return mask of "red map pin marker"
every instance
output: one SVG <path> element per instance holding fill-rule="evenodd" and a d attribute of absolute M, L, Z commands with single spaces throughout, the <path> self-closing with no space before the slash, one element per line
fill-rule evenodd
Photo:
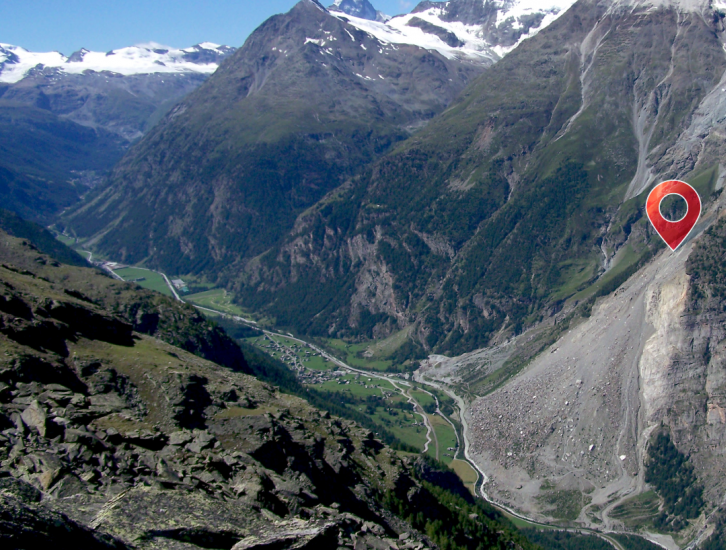
<path fill-rule="evenodd" d="M 675 251 L 692 230 L 699 218 L 701 211 L 701 202 L 700 197 L 695 189 L 684 181 L 670 180 L 661 183 L 652 190 L 647 198 L 646 209 L 649 220 L 657 232 L 670 248 Z M 664 218 L 660 210 L 661 202 L 669 195 L 677 195 L 683 198 L 687 204 L 687 211 L 684 217 L 676 221 L 670 221 Z"/>

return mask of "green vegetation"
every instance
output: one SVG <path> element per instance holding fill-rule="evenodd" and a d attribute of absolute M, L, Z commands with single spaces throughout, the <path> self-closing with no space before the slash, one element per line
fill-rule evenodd
<path fill-rule="evenodd" d="M 628 527 L 635 529 L 643 527 L 654 527 L 653 521 L 658 514 L 660 505 L 660 500 L 654 491 L 648 491 L 639 495 L 630 498 L 625 501 L 612 510 L 609 515 L 613 518 L 621 521 Z"/>
<path fill-rule="evenodd" d="M 80 256 L 63 243 L 58 241 L 49 231 L 37 224 L 23 219 L 13 212 L 0 208 L 0 229 L 13 236 L 19 238 L 27 239 L 41 252 L 50 256 L 56 260 L 69 265 L 80 266 L 88 266 L 88 263 Z"/>
<path fill-rule="evenodd" d="M 331 402 L 343 404 L 366 415 L 373 422 L 391 433 L 402 442 L 419 452 L 424 448 L 427 430 L 422 423 L 420 415 L 413 413 L 412 405 L 396 391 L 389 382 L 373 378 L 369 380 L 364 376 L 355 374 L 350 374 L 309 388 L 327 397 Z"/>
<path fill-rule="evenodd" d="M 468 462 L 459 459 L 455 459 L 450 463 L 450 467 L 453 469 L 469 491 L 476 497 L 476 483 L 479 477 L 476 471 Z"/>
<path fill-rule="evenodd" d="M 722 509 L 716 515 L 715 520 L 716 518 L 713 534 L 700 546 L 700 550 L 723 550 L 726 546 L 726 515 Z"/>
<path fill-rule="evenodd" d="M 57 234 L 56 237 L 61 242 L 68 247 L 72 247 L 76 244 L 77 240 L 76 238 L 72 238 L 61 234 Z"/>
<path fill-rule="evenodd" d="M 706 308 L 718 312 L 726 310 L 726 218 L 721 218 L 702 237 L 687 260 L 686 269 L 691 281 L 689 288 L 689 296 L 693 309 L 697 310 Z"/>
<path fill-rule="evenodd" d="M 687 524 L 684 520 L 693 519 L 698 517 L 704 505 L 703 496 L 703 487 L 699 484 L 692 465 L 689 461 L 687 456 L 680 452 L 672 442 L 669 432 L 661 430 L 652 437 L 648 447 L 648 458 L 646 462 L 646 468 L 645 481 L 653 486 L 655 490 L 664 501 L 663 510 L 654 518 L 654 524 L 658 529 L 682 530 Z"/>
<path fill-rule="evenodd" d="M 409 392 L 414 399 L 418 402 L 427 413 L 432 414 L 436 411 L 436 402 L 430 393 L 424 391 L 418 390 L 410 390 Z"/>
<path fill-rule="evenodd" d="M 395 514 L 404 518 L 434 541 L 443 550 L 458 550 L 471 549 L 482 550 L 492 548 L 507 548 L 519 546 L 524 549 L 534 548 L 503 515 L 481 499 L 475 499 L 466 491 L 454 493 L 423 479 L 421 482 L 426 491 L 415 499 L 408 498 L 406 494 L 398 494 L 393 491 L 387 492 L 382 499 L 385 506 Z"/>
<path fill-rule="evenodd" d="M 455 451 L 449 451 L 450 448 L 457 449 L 457 442 L 456 433 L 450 424 L 440 416 L 435 414 L 429 414 L 428 418 L 436 434 L 436 440 L 438 444 L 438 459 L 450 466 L 453 459 Z M 428 451 L 431 456 L 436 456 L 436 449 L 433 449 L 431 444 Z"/>
<path fill-rule="evenodd" d="M 544 508 L 545 513 L 557 519 L 573 521 L 578 517 L 583 507 L 589 504 L 590 498 L 579 491 L 573 490 L 549 490 L 539 495 L 536 499 Z"/>
<path fill-rule="evenodd" d="M 194 294 L 189 294 L 184 296 L 184 300 L 197 305 L 223 312 L 227 314 L 248 317 L 249 315 L 233 303 L 233 296 L 224 289 L 212 289 L 206 291 Z"/>
<path fill-rule="evenodd" d="M 545 550 L 613 550 L 612 544 L 594 535 L 586 535 L 564 531 L 554 530 L 544 530 L 532 528 L 525 528 L 520 530 L 529 540 L 538 545 Z"/>
<path fill-rule="evenodd" d="M 323 346 L 331 350 L 332 353 L 348 364 L 354 367 L 370 370 L 375 370 L 385 372 L 389 371 L 398 372 L 398 369 L 392 368 L 393 364 L 391 360 L 376 358 L 368 358 L 363 355 L 368 349 L 371 344 L 366 342 L 355 344 L 351 344 L 339 339 L 328 339 L 321 342 Z"/>
<path fill-rule="evenodd" d="M 352 396 L 349 400 L 344 394 L 337 400 L 331 399 L 330 392 L 314 387 L 305 386 L 298 381 L 294 373 L 280 360 L 271 356 L 260 348 L 245 342 L 241 340 L 240 345 L 251 369 L 258 378 L 278 386 L 284 391 L 303 398 L 316 407 L 341 417 L 353 420 L 377 434 L 378 438 L 393 448 L 415 453 L 420 452 L 420 448 L 402 441 L 394 435 L 393 431 L 388 429 L 377 423 L 368 415 L 360 410 L 361 402 Z"/>
<path fill-rule="evenodd" d="M 49 109 L 28 106 L 0 100 L 0 199 L 4 207 L 17 213 L 24 218 L 37 221 L 49 221 L 62 210 L 76 203 L 85 189 L 68 182 L 77 177 L 78 171 L 104 171 L 110 169 L 121 157 L 124 151 L 124 144 L 116 137 L 100 128 L 89 128 L 53 114 Z"/>
<path fill-rule="evenodd" d="M 621 544 L 625 550 L 662 550 L 662 547 L 649 541 L 642 537 L 634 535 L 618 534 L 613 534 L 608 536 L 610 536 Z M 707 550 L 702 545 L 701 550 Z"/>
<path fill-rule="evenodd" d="M 163 276 L 156 272 L 145 269 L 128 267 L 114 270 L 114 272 L 124 280 L 129 282 L 133 282 L 146 289 L 155 291 L 168 296 L 172 296 L 172 293 L 167 284 Z"/>

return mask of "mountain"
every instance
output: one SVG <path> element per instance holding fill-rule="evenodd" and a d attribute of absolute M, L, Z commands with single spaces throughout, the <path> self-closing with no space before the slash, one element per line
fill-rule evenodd
<path fill-rule="evenodd" d="M 337 11 L 362 19 L 383 22 L 391 18 L 390 17 L 375 9 L 371 3 L 367 0 L 337 0 L 327 9 L 332 12 Z"/>
<path fill-rule="evenodd" d="M 245 304 L 266 312 L 280 323 L 320 335 L 362 336 L 364 327 L 375 326 L 366 332 L 382 338 L 405 328 L 426 351 L 459 353 L 504 340 L 558 312 L 563 306 L 583 302 L 630 274 L 660 246 L 642 214 L 642 195 L 657 178 L 678 177 L 694 181 L 706 201 L 721 182 L 718 155 L 721 123 L 711 114 L 721 92 L 720 80 L 726 63 L 718 37 L 722 31 L 720 14 L 704 4 L 694 9 L 602 2 L 580 2 L 486 71 L 442 115 L 350 183 L 299 217 L 286 240 L 253 262 L 236 264 L 230 271 L 245 269 L 236 286 Z"/>
<path fill-rule="evenodd" d="M 579 0 L 545 26 L 546 14 L 518 36 L 503 31 L 512 49 L 500 59 L 486 34 L 495 5 L 514 18 L 515 4 L 459 1 L 416 8 L 434 17 L 396 34 L 396 18 L 384 23 L 324 10 L 318 3 L 304 0 L 289 13 L 267 21 L 215 75 L 128 153 L 107 184 L 67 220 L 90 244 L 115 257 L 218 278 L 244 305 L 280 326 L 313 336 L 359 343 L 358 359 L 386 346 L 397 370 L 405 360 L 424 359 L 414 378 L 457 395 L 467 453 L 488 477 L 481 491 L 498 504 L 539 521 L 606 532 L 624 548 L 649 546 L 628 535 L 638 533 L 668 548 L 723 548 L 726 519 L 723 452 L 726 447 L 724 273 L 726 242 L 723 154 L 726 118 L 724 31 L 725 5 L 705 0 Z M 675 253 L 666 249 L 644 216 L 644 200 L 655 182 L 671 178 L 688 180 L 700 193 L 704 213 L 686 242 Z M 419 66 L 411 55 L 423 55 L 453 100 L 441 100 L 424 77 L 403 72 Z M 417 519 L 419 498 L 402 491 L 383 501 L 400 515 Z M 478 29 L 477 44 L 442 25 L 455 16 Z M 370 141 L 354 139 L 362 118 L 376 122 L 365 139 L 388 136 L 384 146 L 369 152 Z M 466 70 L 475 74 L 456 96 L 444 75 Z M 293 424 L 283 424 L 282 441 L 302 439 Z M 405 41 L 417 36 L 433 45 L 428 51 Z M 507 29 L 520 31 L 525 19 L 512 19 Z M 213 385 L 218 379 L 207 370 L 196 372 Z M 679 218 L 677 207 L 663 207 L 669 219 Z M 382 86 L 395 78 L 397 96 Z M 421 116 L 424 97 L 432 116 Z M 388 72 L 376 72 L 388 57 Z M 370 489 L 366 476 L 354 480 Z M 376 120 L 371 105 L 381 106 Z"/>
<path fill-rule="evenodd" d="M 573 4 L 575 0 L 550 0 L 546 2 L 536 2 L 529 0 L 480 1 L 476 0 L 455 0 L 447 2 L 421 2 L 409 14 L 397 16 L 378 23 L 372 23 L 361 17 L 349 19 L 352 24 L 388 42 L 414 44 L 438 51 L 447 57 L 463 57 L 498 60 L 522 41 L 532 36 L 553 22 Z"/>
<path fill-rule="evenodd" d="M 21 47 L 0 43 L 0 82 L 9 83 L 16 83 L 30 75 L 53 68 L 56 75 L 83 74 L 87 71 L 98 72 L 108 72 L 126 76 L 145 74 L 178 74 L 193 73 L 210 74 L 215 71 L 223 59 L 236 49 L 206 42 L 184 49 L 177 49 L 155 44 L 134 46 L 106 52 L 93 52 L 83 48 L 67 57 L 59 52 L 31 52 Z"/>
<path fill-rule="evenodd" d="M 464 41 L 452 47 L 420 27 L 406 25 L 410 18 L 394 18 L 385 24 L 326 10 L 316 2 L 304 0 L 286 14 L 273 17 L 252 34 L 243 47 L 197 92 L 189 96 L 118 164 L 104 189 L 66 219 L 78 235 L 92 237 L 98 248 L 131 263 L 147 260 L 174 272 L 203 273 L 226 284 L 225 267 L 241 259 L 246 262 L 269 249 L 294 226 L 296 217 L 444 110 L 468 82 L 498 58 L 489 43 Z M 475 23 L 445 23 L 454 29 L 465 29 L 471 39 Z M 487 17 L 494 17 L 494 4 L 487 10 Z M 428 8 L 420 13 L 422 18 L 433 12 Z"/>
<path fill-rule="evenodd" d="M 81 50 L 67 58 L 58 52 L 36 53 L 14 46 L 0 44 L 0 194 L 6 206 L 27 218 L 48 221 L 57 213 L 73 204 L 117 162 L 131 143 L 151 128 L 179 99 L 198 87 L 234 49 L 207 43 L 182 50 L 164 49 L 157 47 L 134 47 L 103 53 Z M 38 151 L 44 152 L 43 162 L 38 161 Z"/>
<path fill-rule="evenodd" d="M 476 502 L 461 484 L 457 495 L 429 481 L 441 473 L 423 459 L 403 459 L 354 422 L 336 418 L 245 373 L 267 366 L 247 363 L 239 350 L 220 329 L 203 320 L 191 307 L 113 279 L 96 270 L 63 265 L 42 254 L 28 242 L 0 232 L 0 347 L 3 351 L 0 369 L 0 539 L 7 548 L 33 548 L 53 543 L 98 548 L 283 548 L 334 549 L 338 547 L 424 549 L 443 541 L 447 548 L 473 548 L 473 544 L 529 550 L 534 548 L 497 510 Z M 223 360 L 212 363 L 210 353 Z"/>
<path fill-rule="evenodd" d="M 179 272 L 217 273 L 239 257 L 251 258 L 269 248 L 292 227 L 298 215 L 441 112 L 474 76 L 486 68 L 482 63 L 449 58 L 421 47 L 384 42 L 309 0 L 303 0 L 287 14 L 274 16 L 257 29 L 234 55 L 198 90 L 185 99 L 117 165 L 104 190 L 67 219 L 79 235 L 99 234 L 98 246 L 117 254 L 123 248 L 123 261 L 134 263 L 150 257 L 150 246 L 158 250 L 151 260 Z M 157 247 L 157 238 L 170 246 Z"/>
<path fill-rule="evenodd" d="M 115 134 L 129 143 L 139 138 L 179 99 L 200 85 L 236 49 L 209 43 L 203 43 L 186 49 L 174 49 L 155 44 L 129 47 L 102 53 L 82 49 L 67 57 L 58 52 L 36 53 L 14 46 L 0 44 L 0 83 L 12 84 L 2 92 L 2 102 L 39 107 L 67 120 L 95 129 L 102 128 Z"/>

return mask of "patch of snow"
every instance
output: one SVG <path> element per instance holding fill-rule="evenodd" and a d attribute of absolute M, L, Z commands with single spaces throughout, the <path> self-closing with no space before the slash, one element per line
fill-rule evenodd
<path fill-rule="evenodd" d="M 353 26 L 369 34 L 383 44 L 407 44 L 437 51 L 447 58 L 464 57 L 494 59 L 495 57 L 485 41 L 475 36 L 479 28 L 475 26 L 468 26 L 458 22 L 448 23 L 442 23 L 439 19 L 429 15 L 429 12 L 441 11 L 438 7 L 426 11 L 392 18 L 386 23 L 357 18 L 349 15 L 339 15 L 333 12 L 332 15 L 336 16 L 348 21 Z M 421 28 L 406 26 L 415 16 L 447 29 L 457 35 L 466 45 L 461 48 L 454 48 L 445 43 L 437 36 L 424 32 Z M 465 35 L 469 40 L 464 39 Z"/>
<path fill-rule="evenodd" d="M 211 74 L 218 68 L 218 62 L 195 62 L 190 58 L 191 54 L 207 50 L 219 55 L 232 49 L 209 42 L 206 42 L 190 48 L 176 49 L 154 43 L 150 43 L 114 50 L 107 53 L 82 50 L 72 60 L 59 52 L 31 52 L 21 47 L 0 43 L 0 82 L 15 83 L 25 77 L 31 69 L 38 67 L 55 68 L 67 74 L 81 74 L 86 71 L 100 72 L 105 71 L 126 75 L 162 73 L 196 73 Z"/>
<path fill-rule="evenodd" d="M 717 0 L 616 0 L 608 11 L 623 8 L 640 8 L 647 7 L 655 9 L 658 8 L 675 8 L 682 12 L 702 12 L 710 7 L 715 10 L 720 9 L 724 6 L 724 2 Z M 721 8 L 716 6 L 722 6 Z"/>
<path fill-rule="evenodd" d="M 218 44 L 210 42 L 203 42 L 198 45 L 198 46 L 204 49 L 213 50 L 218 50 L 223 46 Z"/>
<path fill-rule="evenodd" d="M 534 35 L 554 21 L 574 4 L 575 0 L 501 0 L 495 4 L 498 9 L 496 26 L 509 25 L 516 29 L 522 29 L 524 25 L 521 20 L 540 13 L 545 14 L 540 26 L 530 28 L 528 33 L 522 35 L 516 44 L 509 46 L 491 44 L 485 39 L 482 27 L 475 24 L 471 25 L 458 21 L 446 21 L 442 19 L 445 7 L 435 6 L 419 12 L 394 17 L 384 22 L 367 20 L 348 15 L 331 12 L 331 14 L 348 22 L 355 27 L 364 31 L 384 44 L 408 44 L 435 51 L 448 58 L 468 58 L 473 61 L 486 60 L 496 61 L 512 50 L 522 41 Z M 408 25 L 415 18 L 445 30 L 456 36 L 463 46 L 450 46 L 438 36 L 426 32 L 417 26 Z"/>

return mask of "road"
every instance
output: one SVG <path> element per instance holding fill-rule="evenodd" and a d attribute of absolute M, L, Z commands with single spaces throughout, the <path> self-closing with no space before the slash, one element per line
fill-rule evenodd
<path fill-rule="evenodd" d="M 265 334 L 271 337 L 275 336 L 284 338 L 298 342 L 309 347 L 344 370 L 387 381 L 411 404 L 415 404 L 416 408 L 414 414 L 420 415 L 427 429 L 427 440 L 422 452 L 426 453 L 430 444 L 436 437 L 434 429 L 421 405 L 399 385 L 406 386 L 411 386 L 408 383 L 396 378 L 390 377 L 369 371 L 352 367 L 314 344 L 305 341 L 288 334 L 278 333 L 256 327 Z M 194 306 L 200 309 L 203 309 L 224 315 L 228 315 L 221 312 L 207 308 L 202 308 L 199 306 Z M 232 317 L 236 319 L 251 323 L 255 323 L 251 321 L 242 319 L 241 317 Z M 438 457 L 438 443 L 437 445 L 437 459 Z"/>
<path fill-rule="evenodd" d="M 435 431 L 422 406 L 404 388 L 412 385 L 397 378 L 366 370 L 352 367 L 313 343 L 302 340 L 291 335 L 260 328 L 255 321 L 247 319 L 224 312 L 192 304 L 197 309 L 214 313 L 251 325 L 270 337 L 286 338 L 307 346 L 317 352 L 322 356 L 344 370 L 387 381 L 407 399 L 409 403 L 415 403 L 417 408 L 415 413 L 421 416 L 427 429 L 427 441 L 422 452 L 426 453 L 430 444 L 435 441 L 437 451 L 436 459 L 439 455 Z M 455 425 L 440 410 L 439 402 L 436 396 L 422 388 L 421 390 L 426 392 L 434 398 L 437 406 L 436 412 L 450 423 L 454 429 L 457 439 L 457 450 L 454 457 L 458 457 L 459 449 L 463 449 L 463 459 L 477 472 L 478 480 L 474 486 L 478 486 L 479 493 L 488 503 L 512 516 L 532 524 L 550 528 L 554 526 L 533 520 L 500 503 L 493 502 L 483 488 L 488 481 L 488 476 L 472 458 L 469 452 L 469 437 L 470 429 L 465 415 L 466 405 L 463 399 L 448 388 L 427 380 L 417 372 L 414 376 L 415 381 L 443 392 L 453 399 L 457 405 L 462 426 L 461 440 Z M 606 534 L 589 529 L 561 529 L 569 532 L 593 535 L 606 541 L 618 550 L 625 550 L 618 542 Z M 156 272 L 163 276 L 169 287 L 177 300 L 184 302 L 179 296 L 164 273 Z M 112 270 L 107 269 L 114 277 L 120 279 Z"/>

